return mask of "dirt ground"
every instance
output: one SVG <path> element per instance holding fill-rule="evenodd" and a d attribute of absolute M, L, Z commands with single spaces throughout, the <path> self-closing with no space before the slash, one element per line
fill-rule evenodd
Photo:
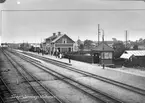
<path fill-rule="evenodd" d="M 143 67 L 131 67 L 133 68 L 125 67 L 121 67 L 119 68 L 113 68 L 116 70 L 128 73 L 136 75 L 145 77 L 145 68 Z"/>

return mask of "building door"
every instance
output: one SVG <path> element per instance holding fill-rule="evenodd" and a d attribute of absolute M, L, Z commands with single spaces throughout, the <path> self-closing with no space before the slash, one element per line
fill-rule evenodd
<path fill-rule="evenodd" d="M 93 58 L 94 63 L 99 63 L 99 53 L 94 53 Z"/>
<path fill-rule="evenodd" d="M 58 48 L 58 52 L 60 52 L 60 48 Z"/>
<path fill-rule="evenodd" d="M 69 52 L 71 52 L 71 48 L 69 48 Z"/>

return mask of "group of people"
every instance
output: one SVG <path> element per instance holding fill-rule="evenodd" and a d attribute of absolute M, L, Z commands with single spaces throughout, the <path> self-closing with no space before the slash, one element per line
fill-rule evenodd
<path fill-rule="evenodd" d="M 56 52 L 55 56 L 57 57 L 55 58 L 60 58 L 61 59 L 63 54 L 60 52 Z"/>
<path fill-rule="evenodd" d="M 63 57 L 63 53 L 59 52 L 55 52 L 56 59 L 57 58 L 58 58 L 62 59 Z M 70 56 L 67 56 L 69 61 L 69 63 L 71 63 L 71 59 Z"/>
<path fill-rule="evenodd" d="M 64 55 L 63 54 L 63 53 L 56 51 L 55 50 L 54 55 L 52 51 L 51 54 L 52 55 L 53 55 L 57 58 L 58 58 L 62 59 Z M 70 56 L 67 56 L 69 61 L 70 64 L 71 62 Z M 41 51 L 42 55 L 44 55 L 44 51 L 43 50 Z M 38 55 L 40 53 L 38 50 Z"/>

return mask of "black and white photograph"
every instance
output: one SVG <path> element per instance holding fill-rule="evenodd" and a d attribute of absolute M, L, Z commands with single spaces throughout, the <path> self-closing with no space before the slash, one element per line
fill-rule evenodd
<path fill-rule="evenodd" d="M 0 103 L 145 103 L 145 0 L 0 0 Z"/>

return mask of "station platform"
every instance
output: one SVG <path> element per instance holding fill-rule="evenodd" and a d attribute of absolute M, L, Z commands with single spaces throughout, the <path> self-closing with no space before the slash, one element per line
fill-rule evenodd
<path fill-rule="evenodd" d="M 57 58 L 54 56 L 47 54 L 49 55 L 43 55 L 40 53 L 27 52 L 28 53 L 30 53 L 41 56 L 52 59 L 66 63 L 70 64 L 70 66 L 74 67 L 81 70 L 94 74 L 101 76 L 117 81 L 128 84 L 128 85 L 132 85 L 134 86 L 145 90 L 145 75 L 141 75 L 136 73 L 127 72 L 125 71 L 117 70 L 114 68 L 105 67 L 103 70 L 103 67 L 97 64 L 91 64 L 87 63 L 74 60 L 71 60 L 71 63 L 68 62 L 70 61 L 66 58 L 61 58 L 63 59 Z M 23 51 L 18 51 L 21 52 Z"/>

